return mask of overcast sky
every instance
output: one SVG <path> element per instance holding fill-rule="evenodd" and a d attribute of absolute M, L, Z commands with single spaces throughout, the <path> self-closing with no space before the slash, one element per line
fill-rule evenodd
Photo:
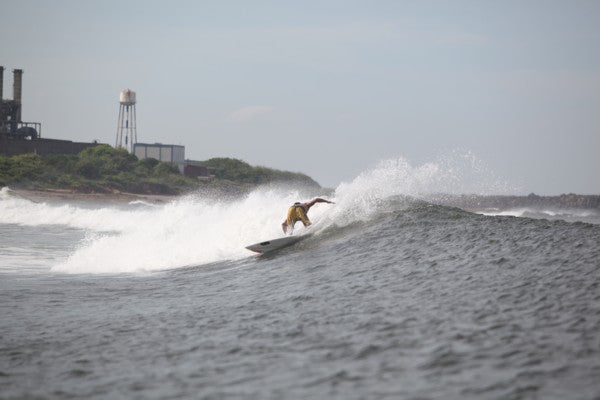
<path fill-rule="evenodd" d="M 43 137 L 115 144 L 119 91 L 127 87 L 137 92 L 138 142 L 185 145 L 188 159 L 204 160 L 213 157 L 236 157 L 253 164 L 307 173 L 324 186 L 334 187 L 383 160 L 403 157 L 416 166 L 454 152 L 469 152 L 494 173 L 527 193 L 549 194 L 574 193 L 600 194 L 600 1 L 478 1 L 85 1 L 0 1 L 0 65 L 5 66 L 4 98 L 12 98 L 12 68 L 23 68 L 23 120 L 43 123 Z"/>

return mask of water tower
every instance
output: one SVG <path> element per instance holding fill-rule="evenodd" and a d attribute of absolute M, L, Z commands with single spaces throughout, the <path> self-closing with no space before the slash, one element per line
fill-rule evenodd
<path fill-rule="evenodd" d="M 128 88 L 120 91 L 119 99 L 120 105 L 116 141 L 116 148 L 124 148 L 133 153 L 134 144 L 137 142 L 136 119 L 136 93 Z"/>

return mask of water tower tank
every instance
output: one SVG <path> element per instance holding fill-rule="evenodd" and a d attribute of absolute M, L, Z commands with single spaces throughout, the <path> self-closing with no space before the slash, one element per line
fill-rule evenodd
<path fill-rule="evenodd" d="M 119 148 L 124 147 L 132 152 L 134 146 L 137 141 L 136 114 L 136 93 L 129 89 L 124 89 L 120 91 L 119 98 L 120 105 L 119 110 L 119 116 L 117 130 L 116 147 Z M 125 141 L 125 146 L 123 146 L 123 138 Z"/>
<path fill-rule="evenodd" d="M 123 89 L 125 90 L 121 90 L 119 98 L 120 104 L 125 105 L 134 105 L 136 102 L 136 93 L 133 91 L 129 89 Z"/>

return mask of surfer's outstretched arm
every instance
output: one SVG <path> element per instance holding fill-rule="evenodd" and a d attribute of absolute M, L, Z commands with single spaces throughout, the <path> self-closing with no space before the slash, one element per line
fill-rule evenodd
<path fill-rule="evenodd" d="M 303 204 L 307 207 L 307 210 L 315 204 L 318 203 L 324 203 L 333 204 L 333 202 L 320 198 L 316 198 L 312 200 Z"/>

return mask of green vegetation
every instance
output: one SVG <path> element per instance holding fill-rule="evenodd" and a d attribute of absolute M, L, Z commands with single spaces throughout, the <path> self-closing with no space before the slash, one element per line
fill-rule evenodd
<path fill-rule="evenodd" d="M 42 157 L 35 154 L 27 154 L 9 157 L 0 156 L 0 186 L 15 185 L 21 188 L 32 189 L 70 189 L 78 192 L 93 193 L 106 193 L 116 191 L 136 193 L 175 194 L 195 185 L 196 181 L 183 177 L 175 166 L 169 163 L 160 162 L 154 159 L 138 160 L 136 156 L 129 154 L 125 149 L 115 149 L 107 145 L 100 145 L 83 151 L 75 155 L 54 155 Z"/>
<path fill-rule="evenodd" d="M 217 179 L 225 180 L 240 183 L 256 185 L 265 184 L 275 182 L 284 182 L 298 185 L 319 187 L 318 183 L 305 174 L 276 170 L 260 166 L 254 167 L 243 161 L 237 159 L 227 158 L 213 158 L 201 163 L 204 166 L 208 168 Z"/>
<path fill-rule="evenodd" d="M 306 175 L 269 169 L 264 167 L 253 167 L 240 160 L 225 158 L 215 158 L 202 163 L 214 175 L 214 179 L 208 182 L 184 177 L 173 164 L 158 161 L 154 159 L 140 159 L 123 149 L 115 149 L 107 145 L 100 145 L 85 150 L 75 155 L 54 155 L 41 157 L 35 154 L 27 154 L 15 156 L 0 156 L 0 186 L 14 186 L 25 189 L 67 189 L 85 193 L 108 193 L 117 191 L 144 194 L 178 194 L 201 187 L 207 187 L 230 191 L 246 190 L 257 185 L 273 182 L 287 182 L 318 187 L 318 184 Z"/>

